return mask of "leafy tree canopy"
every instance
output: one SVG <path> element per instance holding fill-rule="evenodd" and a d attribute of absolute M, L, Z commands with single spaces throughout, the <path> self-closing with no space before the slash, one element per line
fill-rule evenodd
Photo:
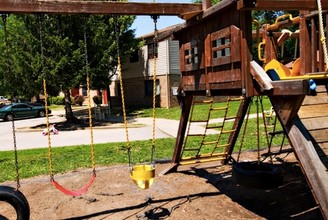
<path fill-rule="evenodd" d="M 131 30 L 131 26 L 135 18 L 134 16 L 90 15 L 10 15 L 9 17 L 5 16 L 0 25 L 0 49 L 4 55 L 0 57 L 1 61 L 0 66 L 0 93 L 5 95 L 30 97 L 43 93 L 43 79 L 47 80 L 47 92 L 51 95 L 56 96 L 61 91 L 69 90 L 74 87 L 86 84 L 86 76 L 89 75 L 92 89 L 98 89 L 106 88 L 110 82 L 111 73 L 116 68 L 117 62 L 117 48 L 118 44 L 116 36 L 119 37 L 120 56 L 123 58 L 130 55 L 137 47 L 139 43 L 134 37 L 134 30 Z"/>

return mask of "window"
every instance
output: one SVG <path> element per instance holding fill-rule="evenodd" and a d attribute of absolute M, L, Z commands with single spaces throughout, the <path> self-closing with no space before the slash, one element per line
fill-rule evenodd
<path fill-rule="evenodd" d="M 185 62 L 187 65 L 190 64 L 198 64 L 198 52 L 197 47 L 193 47 L 193 48 L 185 50 Z"/>
<path fill-rule="evenodd" d="M 183 57 L 183 65 L 181 71 L 191 71 L 198 70 L 200 67 L 201 63 L 201 59 L 202 49 L 201 42 L 197 40 L 193 40 L 191 41 L 186 43 L 182 45 L 181 49 L 180 47 L 180 52 Z"/>
<path fill-rule="evenodd" d="M 84 96 L 88 96 L 88 92 L 86 87 L 84 85 L 82 88 L 82 95 Z"/>
<path fill-rule="evenodd" d="M 230 40 L 229 35 L 228 37 L 224 37 L 216 39 L 212 41 L 212 48 L 216 48 L 220 47 L 222 49 L 214 50 L 213 51 L 213 58 L 219 58 L 225 56 L 230 56 L 230 47 L 228 47 L 224 48 L 225 44 L 226 46 L 230 46 Z"/>
<path fill-rule="evenodd" d="M 155 56 L 158 57 L 158 50 L 157 52 L 158 46 L 155 46 L 155 43 L 151 43 L 153 44 L 148 44 L 148 59 L 154 59 Z"/>
<path fill-rule="evenodd" d="M 152 96 L 153 94 L 153 80 L 145 80 L 145 96 Z M 156 80 L 156 95 L 160 95 L 160 89 L 159 80 Z"/>
<path fill-rule="evenodd" d="M 136 49 L 130 56 L 130 63 L 134 63 L 139 62 L 139 49 Z"/>

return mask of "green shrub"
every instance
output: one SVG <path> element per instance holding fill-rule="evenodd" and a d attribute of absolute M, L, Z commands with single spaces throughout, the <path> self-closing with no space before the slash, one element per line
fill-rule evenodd
<path fill-rule="evenodd" d="M 102 96 L 96 95 L 94 96 L 93 97 L 93 102 L 98 106 L 102 104 Z"/>
<path fill-rule="evenodd" d="M 64 105 L 65 103 L 65 98 L 61 96 L 58 96 L 54 97 L 49 97 L 48 102 L 50 103 L 48 104 L 59 105 Z"/>
<path fill-rule="evenodd" d="M 74 97 L 73 104 L 79 104 L 77 105 L 82 106 L 83 103 L 85 99 L 84 96 L 80 95 L 77 95 Z"/>

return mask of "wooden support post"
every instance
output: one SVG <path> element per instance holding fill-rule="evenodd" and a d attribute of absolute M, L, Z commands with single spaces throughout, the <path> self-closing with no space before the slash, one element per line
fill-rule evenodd
<path fill-rule="evenodd" d="M 300 58 L 302 62 L 301 63 L 301 69 L 300 71 L 302 76 L 305 73 L 311 72 L 311 58 L 313 54 L 311 56 L 311 50 L 310 35 L 311 31 L 308 31 L 308 29 L 306 21 L 306 15 L 310 12 L 306 11 L 301 11 L 300 20 Z"/>
<path fill-rule="evenodd" d="M 211 7 L 212 3 L 211 5 L 211 0 L 203 0 L 202 3 L 202 9 L 205 10 Z"/>
<path fill-rule="evenodd" d="M 185 135 L 189 117 L 190 112 L 193 100 L 193 96 L 191 95 L 187 95 L 185 96 L 179 97 L 179 100 L 181 108 L 182 108 L 180 120 L 177 137 L 175 142 L 175 146 L 172 159 L 170 165 L 159 174 L 161 176 L 166 174 L 172 172 L 176 171 L 178 166 L 179 166 L 181 155 L 182 147 Z"/>
<path fill-rule="evenodd" d="M 242 84 L 243 82 L 242 89 L 243 89 L 242 93 L 248 97 L 250 97 L 254 95 L 254 89 L 253 81 L 252 77 L 250 73 L 250 65 L 251 57 L 252 43 L 251 45 L 252 39 L 252 23 L 251 12 L 247 11 L 243 11 L 239 12 L 239 18 L 241 33 L 241 39 L 240 43 L 241 47 L 241 70 Z"/>
<path fill-rule="evenodd" d="M 238 0 L 238 5 L 237 5 L 239 10 L 274 10 L 278 11 L 285 10 L 317 10 L 317 4 L 315 0 L 287 0 L 289 1 L 283 0 Z M 322 1 L 322 9 L 327 11 L 328 7 L 328 1 Z"/>
<path fill-rule="evenodd" d="M 176 163 L 178 164 L 180 160 L 183 142 L 184 142 L 184 138 L 188 121 L 191 108 L 193 100 L 193 96 L 189 95 L 185 95 L 187 96 L 182 97 L 182 111 L 179 126 L 176 141 L 175 148 L 172 160 L 172 163 Z"/>
<path fill-rule="evenodd" d="M 291 123 L 292 119 L 296 117 L 302 103 L 305 97 L 305 95 L 290 95 L 286 94 L 286 96 L 282 95 L 273 96 L 269 96 L 270 100 L 277 115 L 280 121 L 283 125 L 287 126 Z"/>
<path fill-rule="evenodd" d="M 193 101 L 193 96 L 191 95 L 187 95 L 185 96 L 179 97 L 180 107 L 181 105 L 182 110 L 176 141 L 173 156 L 171 163 L 166 169 L 162 171 L 159 175 L 164 175 L 167 173 L 171 172 L 176 171 L 178 165 L 179 165 L 181 154 L 183 144 L 186 130 L 188 122 L 190 112 Z"/>
<path fill-rule="evenodd" d="M 286 127 L 287 132 L 289 141 L 293 148 L 295 154 L 299 161 L 301 168 L 304 173 L 315 198 L 320 207 L 322 213 L 325 219 L 328 219 L 328 177 L 327 168 L 323 164 L 320 159 L 315 149 L 311 136 L 298 117 L 296 117 L 293 121 L 292 125 Z"/>

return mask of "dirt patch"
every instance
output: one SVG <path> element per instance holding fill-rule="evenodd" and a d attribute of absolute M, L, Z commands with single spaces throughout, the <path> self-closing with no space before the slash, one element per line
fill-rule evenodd
<path fill-rule="evenodd" d="M 284 184 L 280 187 L 268 190 L 251 188 L 238 185 L 232 180 L 232 165 L 225 165 L 211 164 L 211 166 L 197 165 L 162 176 L 156 175 L 155 181 L 151 188 L 146 190 L 139 189 L 132 181 L 129 176 L 128 166 L 97 167 L 97 176 L 95 181 L 88 191 L 83 196 L 73 197 L 65 195 L 53 187 L 49 182 L 49 177 L 43 176 L 21 180 L 21 190 L 29 201 L 32 220 L 52 219 L 153 219 L 235 219 L 323 219 L 320 211 L 292 153 L 283 158 L 275 158 L 275 164 L 284 170 Z M 56 180 L 66 187 L 72 189 L 78 189 L 88 182 L 91 173 L 88 169 L 56 175 Z M 0 206 L 0 213 L 11 218 L 9 208 L 5 206 Z M 169 166 L 165 163 L 155 165 L 157 174 Z M 248 152 L 243 159 L 252 159 L 257 156 L 255 152 Z M 15 186 L 13 181 L 3 184 Z"/>

